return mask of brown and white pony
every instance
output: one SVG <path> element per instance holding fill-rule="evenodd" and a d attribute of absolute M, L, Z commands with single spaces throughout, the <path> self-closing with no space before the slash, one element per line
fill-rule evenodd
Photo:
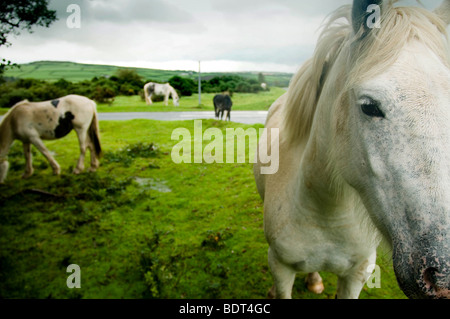
<path fill-rule="evenodd" d="M 7 175 L 9 165 L 7 157 L 10 147 L 15 140 L 22 140 L 26 163 L 26 168 L 22 178 L 29 178 L 33 173 L 31 150 L 32 144 L 46 157 L 56 175 L 60 175 L 60 167 L 44 144 L 42 140 L 51 140 L 63 138 L 74 129 L 78 135 L 80 154 L 74 173 L 79 175 L 84 169 L 84 160 L 87 147 L 91 154 L 91 171 L 95 171 L 99 166 L 99 158 L 101 154 L 101 147 L 99 133 L 99 126 L 95 102 L 85 97 L 76 95 L 69 95 L 52 101 L 36 102 L 22 101 L 13 106 L 4 117 L 0 125 L 0 183 L 4 183 Z"/>

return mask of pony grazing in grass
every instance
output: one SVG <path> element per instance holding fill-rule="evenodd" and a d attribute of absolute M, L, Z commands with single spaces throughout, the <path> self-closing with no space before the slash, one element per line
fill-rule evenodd
<path fill-rule="evenodd" d="M 227 94 L 219 94 L 214 97 L 213 102 L 215 110 L 215 115 L 216 119 L 225 119 L 225 121 L 231 121 L 231 109 L 233 104 L 231 99 L 229 95 Z"/>
<path fill-rule="evenodd" d="M 165 106 L 168 106 L 168 102 L 170 95 L 172 98 L 174 106 L 178 107 L 179 105 L 179 99 L 180 99 L 175 89 L 168 83 L 164 84 L 154 83 L 151 82 L 144 85 L 144 92 L 146 103 L 149 105 L 153 104 L 152 99 L 152 95 L 160 95 L 164 96 L 164 102 Z"/>
<path fill-rule="evenodd" d="M 433 12 L 417 7 L 398 7 L 394 2 L 354 0 L 353 5 L 338 9 L 324 28 L 312 59 L 306 62 L 292 80 L 288 92 L 272 105 L 266 123 L 266 128 L 279 128 L 279 136 L 261 135 L 260 147 L 269 148 L 268 141 L 279 138 L 279 149 L 269 150 L 280 154 L 279 171 L 272 175 L 260 175 L 264 160 L 255 165 L 255 176 L 259 192 L 264 201 L 264 228 L 269 247 L 268 259 L 275 282 L 270 295 L 279 298 L 290 298 L 296 273 L 309 274 L 306 279 L 309 290 L 320 293 L 325 289 L 318 270 L 337 274 L 337 298 L 357 298 L 376 264 L 376 250 L 382 239 L 391 248 L 395 274 L 401 289 L 409 298 L 450 298 L 450 61 L 446 28 L 450 21 L 450 0 L 446 1 Z M 374 12 L 381 8 L 379 27 L 374 27 Z"/>
<path fill-rule="evenodd" d="M 79 175 L 84 169 L 84 163 L 86 148 L 89 148 L 91 155 L 91 171 L 95 171 L 99 166 L 99 158 L 101 154 L 98 119 L 95 102 L 85 97 L 76 95 L 70 95 L 55 100 L 42 102 L 30 102 L 26 100 L 18 103 L 12 107 L 4 117 L 0 125 L 0 184 L 5 181 L 9 165 L 7 155 L 14 140 L 22 140 L 26 163 L 26 168 L 22 178 L 28 178 L 33 174 L 31 148 L 31 143 L 44 155 L 49 162 L 55 175 L 60 175 L 60 167 L 44 144 L 42 140 L 51 140 L 63 138 L 74 129 L 77 133 L 81 153 L 74 173 Z"/>

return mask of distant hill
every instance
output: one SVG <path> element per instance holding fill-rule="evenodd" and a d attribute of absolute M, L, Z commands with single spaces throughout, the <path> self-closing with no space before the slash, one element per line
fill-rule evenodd
<path fill-rule="evenodd" d="M 198 73 L 191 71 L 175 71 L 140 68 L 123 67 L 107 65 L 84 64 L 71 62 L 47 61 L 39 61 L 20 65 L 20 68 L 13 68 L 6 71 L 4 77 L 23 78 L 30 78 L 51 81 L 56 81 L 63 78 L 68 81 L 75 82 L 86 80 L 90 80 L 95 77 L 108 77 L 114 75 L 118 69 L 131 69 L 136 70 L 138 74 L 146 80 L 153 80 L 162 82 L 166 82 L 172 77 L 176 75 L 194 79 L 198 79 Z M 271 86 L 287 87 L 293 74 L 283 73 L 271 73 L 263 72 L 267 83 Z M 202 73 L 202 79 L 210 79 L 215 76 L 228 75 L 232 74 L 244 77 L 258 79 L 258 72 L 235 72 L 231 73 Z"/>

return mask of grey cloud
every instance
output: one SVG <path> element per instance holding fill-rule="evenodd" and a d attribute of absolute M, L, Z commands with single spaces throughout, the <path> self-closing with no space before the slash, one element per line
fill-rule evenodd
<path fill-rule="evenodd" d="M 180 9 L 176 6 L 167 1 L 159 0 L 135 0 L 131 1 L 113 0 L 93 0 L 88 2 L 88 7 L 93 18 L 114 22 L 124 22 L 126 23 L 136 21 L 154 21 L 168 23 L 186 23 L 193 22 L 193 16 L 188 12 Z"/>
<path fill-rule="evenodd" d="M 149 34 L 148 41 L 157 40 L 152 37 L 153 33 L 163 30 L 175 37 L 185 34 L 193 33 L 201 33 L 204 27 L 201 23 L 196 22 L 191 14 L 185 10 L 177 7 L 165 0 L 133 0 L 129 1 L 121 0 L 50 0 L 50 8 L 57 11 L 58 21 L 52 24 L 50 28 L 37 28 L 31 37 L 31 41 L 37 43 L 43 40 L 47 42 L 54 40 L 59 41 L 67 41 L 84 45 L 88 47 L 110 47 L 117 44 L 116 51 L 119 52 L 123 46 L 135 45 L 136 38 L 142 41 L 142 35 Z M 76 4 L 80 6 L 81 14 L 81 29 L 71 29 L 67 27 L 66 21 L 71 14 L 67 9 L 70 4 Z M 30 42 L 28 35 L 26 40 Z M 19 41 L 24 38 L 20 36 Z"/>
<path fill-rule="evenodd" d="M 192 23 L 194 19 L 188 11 L 182 9 L 168 1 L 162 0 L 133 0 L 129 1 L 119 0 L 52 0 L 50 4 L 51 8 L 57 10 L 58 17 L 64 19 L 67 15 L 67 7 L 71 4 L 76 4 L 80 6 L 81 12 L 84 20 L 88 22 L 103 21 L 117 23 L 127 23 L 143 21 L 152 21 L 168 23 Z"/>
<path fill-rule="evenodd" d="M 323 15 L 332 11 L 342 5 L 351 3 L 351 0 L 332 0 L 308 1 L 276 0 L 278 1 L 268 0 L 216 0 L 212 1 L 214 9 L 225 12 L 233 12 L 236 14 L 253 12 L 255 13 L 260 12 L 261 9 L 266 8 L 273 8 L 280 7 L 292 11 L 306 15 Z"/>
<path fill-rule="evenodd" d="M 280 46 L 272 48 L 265 48 L 263 51 L 256 48 L 250 48 L 239 50 L 235 50 L 222 55 L 219 54 L 216 58 L 221 59 L 228 59 L 240 61 L 253 62 L 264 62 L 269 61 L 273 63 L 284 64 L 283 63 L 294 64 L 304 60 L 310 58 L 314 49 L 314 44 L 309 45 L 299 45 L 293 44 L 289 46 Z"/>
<path fill-rule="evenodd" d="M 304 16 L 321 16 L 326 15 L 343 5 L 349 5 L 353 3 L 353 0 L 319 0 L 317 1 L 293 0 L 217 0 L 211 0 L 212 8 L 218 11 L 238 15 L 252 13 L 256 14 L 260 13 L 263 8 L 272 8 L 275 10 L 276 7 L 283 8 Z M 397 5 L 411 6 L 412 5 L 419 6 L 423 5 L 426 9 L 434 9 L 444 0 L 428 0 L 424 1 L 410 0 L 400 0 Z"/>
<path fill-rule="evenodd" d="M 111 61 L 132 61 L 209 60 L 229 60 L 265 63 L 292 64 L 298 65 L 312 55 L 322 19 L 340 6 L 346 4 L 350 4 L 353 0 L 149 0 L 51 0 L 50 6 L 57 11 L 59 20 L 48 28 L 37 28 L 32 35 L 24 33 L 13 41 L 13 47 L 3 49 L 4 55 L 13 54 L 12 60 L 20 59 L 23 53 L 29 60 L 45 60 L 59 55 L 62 59 L 78 59 L 78 55 L 88 60 Z M 81 7 L 82 29 L 67 29 L 66 20 L 69 15 L 66 11 L 69 4 L 77 4 Z M 429 9 L 435 8 L 443 0 L 427 0 L 422 2 Z M 409 5 L 417 2 L 413 0 L 404 0 L 399 3 Z M 29 58 L 38 46 L 40 54 Z M 45 46 L 51 47 L 53 52 L 45 53 Z"/>

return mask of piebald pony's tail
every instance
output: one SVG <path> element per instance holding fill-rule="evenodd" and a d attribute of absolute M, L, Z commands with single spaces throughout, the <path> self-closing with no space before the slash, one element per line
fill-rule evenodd
<path fill-rule="evenodd" d="M 102 150 L 100 141 L 99 126 L 99 125 L 97 113 L 95 110 L 91 124 L 89 128 L 89 132 L 88 133 L 92 143 L 94 147 L 95 153 L 98 159 L 102 156 Z"/>

